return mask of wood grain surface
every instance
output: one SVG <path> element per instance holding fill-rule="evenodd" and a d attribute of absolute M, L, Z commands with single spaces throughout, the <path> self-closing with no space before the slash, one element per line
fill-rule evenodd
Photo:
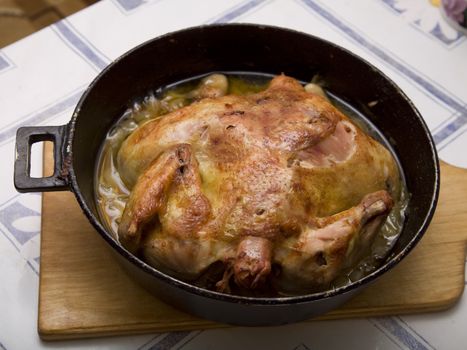
<path fill-rule="evenodd" d="M 107 244 L 94 230 L 81 211 L 72 192 L 50 192 L 43 195 L 38 330 L 41 337 L 46 340 L 78 338 L 115 335 L 221 327 L 226 326 L 191 316 L 163 303 L 132 281 L 115 261 Z M 442 163 L 441 170 L 441 193 L 438 207 L 431 225 L 422 240 L 406 259 L 342 307 L 314 320 L 425 312 L 446 309 L 457 301 L 463 292 L 464 284 L 465 251 L 467 238 L 467 171 Z M 50 161 L 45 161 L 45 168 L 53 166 Z"/>

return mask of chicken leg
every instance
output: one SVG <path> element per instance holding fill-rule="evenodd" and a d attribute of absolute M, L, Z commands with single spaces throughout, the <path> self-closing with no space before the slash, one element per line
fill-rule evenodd
<path fill-rule="evenodd" d="M 383 190 L 372 193 L 364 197 L 358 205 L 332 216 L 316 219 L 313 227 L 309 226 L 297 237 L 292 237 L 286 240 L 275 252 L 274 260 L 282 266 L 280 285 L 284 288 L 288 286 L 310 289 L 319 286 L 328 286 L 331 281 L 336 278 L 338 274 L 344 267 L 356 262 L 360 256 L 359 252 L 365 251 L 383 218 L 392 209 L 393 201 L 388 192 Z M 292 279 L 295 283 L 286 283 Z"/>

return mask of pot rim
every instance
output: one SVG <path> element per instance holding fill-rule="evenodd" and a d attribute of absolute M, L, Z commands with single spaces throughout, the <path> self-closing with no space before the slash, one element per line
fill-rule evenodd
<path fill-rule="evenodd" d="M 255 305 L 283 305 L 305 303 L 328 298 L 353 291 L 363 285 L 371 283 L 400 262 L 414 248 L 425 232 L 434 214 L 438 200 L 440 184 L 440 172 L 438 156 L 432 136 L 422 116 L 409 98 L 386 74 L 361 57 L 342 47 L 326 40 L 310 34 L 291 29 L 275 26 L 246 23 L 228 23 L 226 24 L 212 24 L 189 27 L 152 38 L 129 50 L 114 60 L 98 74 L 86 89 L 78 102 L 68 126 L 67 145 L 67 151 L 71 157 L 71 165 L 69 171 L 69 176 L 72 190 L 81 208 L 93 226 L 114 250 L 134 265 L 153 277 L 182 289 L 187 292 L 196 294 L 200 296 L 227 302 Z M 320 292 L 296 296 L 274 297 L 250 297 L 226 294 L 202 288 L 177 279 L 154 268 L 132 254 L 116 241 L 107 231 L 101 223 L 99 218 L 95 217 L 85 199 L 81 193 L 74 168 L 73 155 L 73 141 L 76 124 L 81 108 L 90 92 L 103 76 L 109 71 L 120 61 L 144 47 L 160 40 L 195 30 L 201 31 L 226 27 L 250 28 L 257 30 L 276 30 L 286 32 L 295 35 L 306 36 L 339 50 L 366 64 L 369 68 L 377 72 L 397 93 L 411 108 L 413 113 L 418 120 L 428 140 L 434 167 L 435 182 L 428 212 L 419 228 L 412 238 L 400 252 L 371 273 L 356 281 L 344 286 Z"/>

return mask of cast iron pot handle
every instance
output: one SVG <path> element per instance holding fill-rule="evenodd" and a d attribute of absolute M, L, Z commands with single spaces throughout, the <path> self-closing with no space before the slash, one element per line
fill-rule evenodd
<path fill-rule="evenodd" d="M 69 164 L 64 164 L 65 154 L 64 144 L 67 127 L 66 124 L 61 126 L 22 127 L 17 130 L 16 141 L 16 152 L 14 174 L 14 185 L 18 192 L 30 192 L 57 191 L 69 189 L 68 172 Z M 54 143 L 54 171 L 53 175 L 49 177 L 35 178 L 30 177 L 30 164 L 31 148 L 32 144 L 44 141 L 50 141 Z"/>

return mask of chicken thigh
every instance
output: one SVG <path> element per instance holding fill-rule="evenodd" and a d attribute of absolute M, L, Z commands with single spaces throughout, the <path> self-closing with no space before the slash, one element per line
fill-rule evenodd
<path fill-rule="evenodd" d="M 225 272 L 216 285 L 219 291 L 229 292 L 231 284 L 247 290 L 261 288 L 273 280 L 278 289 L 286 291 L 313 291 L 327 288 L 343 269 L 356 262 L 370 245 L 377 230 L 399 196 L 399 174 L 395 160 L 387 149 L 364 132 L 322 96 L 307 91 L 293 78 L 282 75 L 274 78 L 263 92 L 244 96 L 209 94 L 188 106 L 146 123 L 134 131 L 123 143 L 118 153 L 117 164 L 120 175 L 131 192 L 119 225 L 118 234 L 120 242 L 128 249 L 159 269 L 185 280 L 195 280 L 214 262 L 222 262 Z"/>

